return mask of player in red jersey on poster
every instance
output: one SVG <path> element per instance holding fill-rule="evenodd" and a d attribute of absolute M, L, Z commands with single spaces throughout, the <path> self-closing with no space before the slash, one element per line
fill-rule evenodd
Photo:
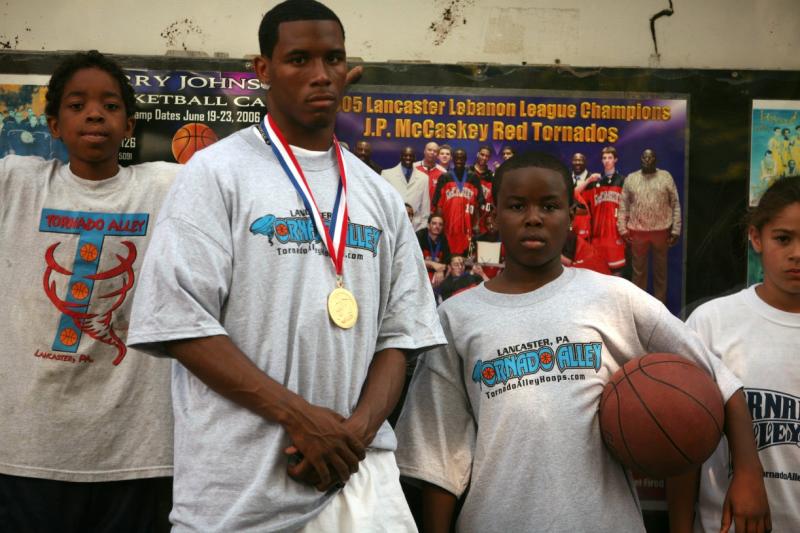
<path fill-rule="evenodd" d="M 414 163 L 413 168 L 427 175 L 429 182 L 429 200 L 431 200 L 435 191 L 436 185 L 440 176 L 447 171 L 437 164 L 437 158 L 439 151 L 439 145 L 435 142 L 431 141 L 426 144 L 424 150 L 423 159 Z"/>
<path fill-rule="evenodd" d="M 478 224 L 478 232 L 483 233 L 488 232 L 487 219 L 492 207 L 492 188 L 493 174 L 488 165 L 492 152 L 491 148 L 485 145 L 480 147 L 476 155 L 475 161 L 473 165 L 470 169 L 480 181 L 484 199 L 484 203 L 481 209 Z"/>
<path fill-rule="evenodd" d="M 453 155 L 454 169 L 439 178 L 432 204 L 445 219 L 445 232 L 451 251 L 455 255 L 465 255 L 468 249 L 477 218 L 484 201 L 480 180 L 466 168 L 466 152 L 462 149 L 456 149 Z"/>
<path fill-rule="evenodd" d="M 622 190 L 624 178 L 616 169 L 618 158 L 616 150 L 613 146 L 606 146 L 602 151 L 603 175 L 594 174 L 588 179 L 599 178 L 584 189 L 582 196 L 587 205 L 591 219 L 591 230 L 588 240 L 596 250 L 605 257 L 609 267 L 614 275 L 620 275 L 620 271 L 626 265 L 625 250 L 625 244 L 618 232 L 617 225 L 617 214 L 622 197 Z"/>

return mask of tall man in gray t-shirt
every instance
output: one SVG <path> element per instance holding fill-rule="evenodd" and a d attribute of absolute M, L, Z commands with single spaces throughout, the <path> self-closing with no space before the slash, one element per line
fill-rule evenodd
<path fill-rule="evenodd" d="M 172 389 L 175 420 L 175 495 L 171 518 L 176 530 L 225 531 L 365 530 L 378 520 L 415 529 L 401 493 L 393 453 L 397 441 L 385 420 L 401 394 L 408 354 L 444 342 L 420 252 L 399 195 L 352 154 L 340 149 L 332 134 L 347 75 L 344 31 L 336 15 L 320 3 L 287 1 L 265 14 L 259 32 L 261 55 L 254 60 L 257 77 L 267 86 L 268 116 L 256 127 L 245 129 L 196 154 L 179 175 L 160 215 L 140 282 L 128 341 L 158 355 L 174 356 Z"/>

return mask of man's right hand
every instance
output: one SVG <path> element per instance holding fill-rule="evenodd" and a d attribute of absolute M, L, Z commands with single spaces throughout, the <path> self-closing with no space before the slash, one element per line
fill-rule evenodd
<path fill-rule="evenodd" d="M 299 463 L 288 465 L 287 472 L 292 478 L 300 482 L 312 485 L 323 492 L 340 483 L 345 483 L 353 473 L 357 472 L 359 462 L 365 458 L 365 447 L 358 437 L 346 428 L 344 417 L 332 410 L 303 401 L 304 405 L 297 407 L 291 421 L 284 425 L 293 445 L 286 450 L 287 455 L 302 454 L 302 459 Z"/>

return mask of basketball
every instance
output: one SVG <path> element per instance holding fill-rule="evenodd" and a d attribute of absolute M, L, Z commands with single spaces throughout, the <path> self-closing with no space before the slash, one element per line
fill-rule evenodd
<path fill-rule="evenodd" d="M 615 373 L 604 388 L 599 405 L 600 428 L 604 442 L 613 455 L 626 467 L 650 477 L 660 479 L 682 474 L 700 466 L 715 450 L 722 436 L 724 421 L 723 402 L 717 385 L 705 371 L 690 361 L 675 354 L 653 353 L 631 360 Z"/>
<path fill-rule="evenodd" d="M 70 328 L 66 328 L 61 331 L 60 336 L 60 341 L 66 346 L 71 346 L 76 343 L 78 338 L 77 334 L 74 329 Z"/>
<path fill-rule="evenodd" d="M 173 155 L 176 161 L 181 164 L 187 163 L 194 153 L 216 142 L 218 138 L 212 129 L 203 123 L 188 123 L 179 128 L 173 137 L 171 147 Z"/>
<path fill-rule="evenodd" d="M 80 251 L 80 256 L 84 261 L 88 262 L 92 262 L 96 260 L 98 255 L 98 251 L 97 247 L 90 243 L 86 243 L 81 246 Z"/>
<path fill-rule="evenodd" d="M 88 296 L 89 292 L 88 286 L 84 282 L 78 281 L 72 285 L 71 290 L 71 294 L 75 300 L 83 300 Z"/>

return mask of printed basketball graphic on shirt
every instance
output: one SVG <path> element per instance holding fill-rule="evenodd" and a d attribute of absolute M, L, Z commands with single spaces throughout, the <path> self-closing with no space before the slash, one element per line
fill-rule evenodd
<path fill-rule="evenodd" d="M 210 127 L 202 123 L 188 123 L 179 128 L 173 137 L 171 145 L 172 152 L 175 159 L 179 164 L 184 164 L 198 151 L 216 142 L 218 137 Z"/>
<path fill-rule="evenodd" d="M 556 383 L 585 380 L 585 371 L 598 372 L 602 363 L 602 343 L 596 342 L 585 343 L 571 342 L 567 336 L 559 336 L 552 343 L 550 339 L 540 339 L 496 349 L 496 357 L 486 360 L 478 360 L 473 368 L 472 381 L 487 389 L 485 393 L 491 398 L 506 391 L 528 386 L 534 386 L 544 383 Z"/>
<path fill-rule="evenodd" d="M 137 246 L 123 237 L 146 236 L 149 215 L 144 213 L 121 214 L 68 211 L 44 209 L 41 216 L 39 232 L 80 235 L 75 250 L 63 250 L 62 241 L 54 241 L 44 252 L 43 288 L 48 299 L 61 313 L 54 335 L 52 350 L 77 354 L 83 334 L 116 348 L 116 356 L 112 362 L 116 366 L 124 359 L 127 349 L 114 328 L 114 312 L 125 302 L 133 286 L 135 278 L 133 267 L 138 255 Z"/>
<path fill-rule="evenodd" d="M 259 235 L 267 237 L 270 246 L 274 246 L 276 239 L 280 246 L 277 250 L 278 255 L 317 253 L 323 255 L 327 255 L 325 248 L 313 222 L 304 209 L 291 210 L 290 217 L 280 217 L 270 214 L 259 217 L 248 228 L 253 235 Z M 349 219 L 346 240 L 346 248 L 362 250 L 371 253 L 373 257 L 377 256 L 382 230 L 372 226 L 363 225 Z M 346 259 L 362 260 L 364 255 L 350 251 L 344 254 Z M 330 213 L 322 213 L 325 225 L 329 230 Z"/>

